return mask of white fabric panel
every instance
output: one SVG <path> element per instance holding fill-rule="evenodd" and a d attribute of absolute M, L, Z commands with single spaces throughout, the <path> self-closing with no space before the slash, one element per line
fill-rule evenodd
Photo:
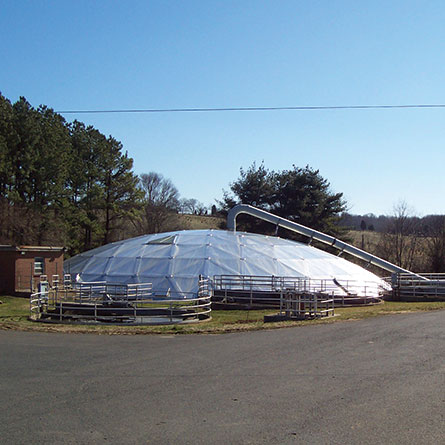
<path fill-rule="evenodd" d="M 145 257 L 140 259 L 139 275 L 144 277 L 144 278 L 156 275 L 156 276 L 160 275 L 164 276 L 170 274 L 171 261 L 170 257 L 164 258 L 155 258 Z"/>
<path fill-rule="evenodd" d="M 305 277 L 310 278 L 306 265 L 306 261 L 298 259 L 292 260 L 288 259 L 282 260 L 284 259 L 277 259 L 277 276 L 290 277 Z"/>

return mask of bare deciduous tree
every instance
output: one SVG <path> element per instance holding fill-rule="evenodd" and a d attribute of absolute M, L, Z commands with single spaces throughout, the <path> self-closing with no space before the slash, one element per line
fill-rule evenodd
<path fill-rule="evenodd" d="M 182 199 L 180 203 L 182 213 L 194 214 L 197 215 L 203 215 L 207 214 L 208 209 L 207 208 L 204 204 L 198 201 L 197 199 L 192 198 L 190 199 Z"/>
<path fill-rule="evenodd" d="M 144 209 L 141 221 L 139 222 L 140 230 L 145 233 L 157 233 L 176 229 L 178 224 L 176 214 L 179 208 L 179 192 L 170 179 L 164 178 L 161 174 L 154 172 L 140 175 L 140 185 L 144 195 Z"/>
<path fill-rule="evenodd" d="M 378 247 L 378 255 L 399 266 L 409 270 L 413 270 L 419 267 L 418 261 L 419 255 L 419 219 L 414 217 L 414 212 L 405 201 L 400 201 L 394 207 L 393 215 L 389 218 L 386 229 L 381 235 L 380 241 Z"/>
<path fill-rule="evenodd" d="M 173 211 L 177 211 L 179 206 L 179 192 L 170 179 L 162 177 L 164 175 L 154 172 L 140 175 L 140 181 L 141 187 L 145 194 L 145 201 L 152 205 L 159 206 L 163 206 Z"/>

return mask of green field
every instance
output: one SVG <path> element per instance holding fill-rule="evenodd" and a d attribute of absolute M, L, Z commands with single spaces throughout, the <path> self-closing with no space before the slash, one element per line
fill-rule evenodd
<path fill-rule="evenodd" d="M 360 307 L 336 308 L 334 317 L 315 320 L 299 321 L 291 321 L 264 323 L 264 315 L 275 314 L 278 310 L 255 310 L 249 311 L 235 310 L 223 311 L 225 310 L 212 311 L 212 320 L 196 324 L 159 326 L 94 326 L 63 324 L 52 324 L 29 321 L 29 299 L 5 296 L 1 296 L 0 301 L 0 330 L 15 330 L 49 332 L 91 333 L 102 334 L 123 334 L 127 335 L 142 334 L 189 334 L 198 333 L 209 334 L 266 329 L 272 329 L 293 326 L 304 326 L 310 324 L 330 323 L 351 320 L 356 320 L 378 316 L 403 313 L 445 309 L 445 302 L 412 303 L 396 302 L 385 302 L 379 305 Z"/>

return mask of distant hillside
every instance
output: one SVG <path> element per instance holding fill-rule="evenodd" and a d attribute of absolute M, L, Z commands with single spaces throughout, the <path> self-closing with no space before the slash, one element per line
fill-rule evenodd
<path fill-rule="evenodd" d="M 189 230 L 212 229 L 220 229 L 223 227 L 225 227 L 226 221 L 224 217 L 209 216 L 205 215 L 199 216 L 200 215 L 183 214 L 179 214 L 178 217 L 180 226 L 184 228 Z"/>
<path fill-rule="evenodd" d="M 373 214 L 360 215 L 356 215 L 345 213 L 343 213 L 339 222 L 340 225 L 347 228 L 351 230 L 362 230 L 362 227 L 369 230 L 373 231 L 381 232 L 385 230 L 391 217 L 383 215 L 377 216 Z"/>

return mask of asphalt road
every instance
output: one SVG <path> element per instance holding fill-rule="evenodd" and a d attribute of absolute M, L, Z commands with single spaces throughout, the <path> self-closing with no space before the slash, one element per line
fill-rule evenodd
<path fill-rule="evenodd" d="M 12 332 L 0 332 L 0 444 L 87 444 L 91 443 L 128 444 L 393 444 L 445 444 L 445 311 L 435 312 L 388 316 L 368 320 L 227 335 L 153 336 L 109 336 Z"/>

